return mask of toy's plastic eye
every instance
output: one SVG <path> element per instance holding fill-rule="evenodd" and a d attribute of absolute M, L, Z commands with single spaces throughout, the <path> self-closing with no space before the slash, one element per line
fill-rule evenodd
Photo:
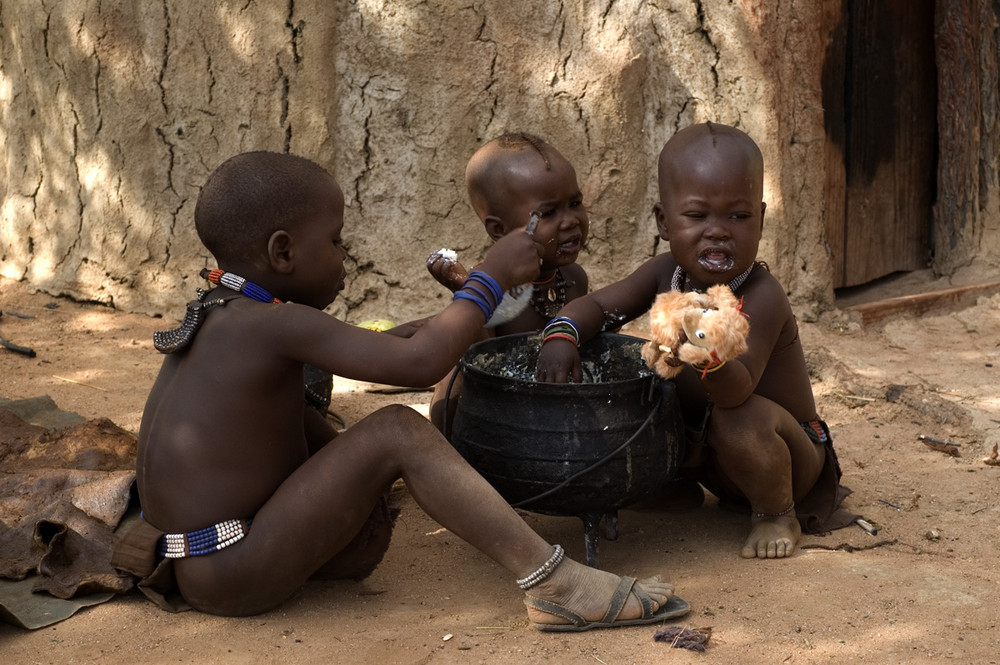
<path fill-rule="evenodd" d="M 699 339 L 703 339 L 707 336 L 705 332 L 703 331 L 698 331 L 697 330 L 696 335 Z"/>

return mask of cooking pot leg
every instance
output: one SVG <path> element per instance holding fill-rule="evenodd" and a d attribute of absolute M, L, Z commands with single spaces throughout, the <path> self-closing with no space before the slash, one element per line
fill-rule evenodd
<path fill-rule="evenodd" d="M 602 516 L 598 513 L 588 513 L 580 516 L 584 524 L 585 534 L 586 564 L 591 567 L 598 568 L 598 540 L 600 520 Z"/>
<path fill-rule="evenodd" d="M 618 515 L 617 511 L 610 511 L 605 514 L 604 531 L 605 540 L 613 541 L 617 540 L 618 534 Z"/>

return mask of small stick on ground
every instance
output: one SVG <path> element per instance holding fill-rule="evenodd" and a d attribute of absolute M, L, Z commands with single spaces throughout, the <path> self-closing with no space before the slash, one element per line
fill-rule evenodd
<path fill-rule="evenodd" d="M 932 449 L 949 455 L 955 457 L 960 457 L 960 454 L 958 450 L 958 444 L 933 437 L 920 434 L 917 438 L 922 441 L 923 441 L 926 446 Z"/>
<path fill-rule="evenodd" d="M 63 381 L 79 385 L 97 390 L 104 392 L 107 392 L 107 390 L 98 386 L 79 381 L 56 375 L 52 375 L 52 377 Z"/>
<path fill-rule="evenodd" d="M 15 344 L 1 337 L 0 338 L 0 346 L 14 352 L 30 358 L 33 358 L 37 355 L 33 349 Z"/>
<path fill-rule="evenodd" d="M 874 525 L 862 518 L 855 519 L 856 524 L 872 536 L 877 535 L 879 529 Z"/>

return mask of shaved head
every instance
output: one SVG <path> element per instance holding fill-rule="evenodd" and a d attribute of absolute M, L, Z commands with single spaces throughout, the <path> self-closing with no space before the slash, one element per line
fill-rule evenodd
<path fill-rule="evenodd" d="M 763 194 L 763 156 L 757 144 L 744 132 L 731 126 L 708 122 L 701 124 L 691 125 L 675 133 L 666 143 L 660 153 L 658 163 L 658 175 L 662 194 L 665 184 L 691 169 L 696 169 L 712 158 L 722 158 L 732 161 L 732 166 L 742 170 L 751 181 L 752 188 L 756 193 Z"/>
<path fill-rule="evenodd" d="M 268 238 L 277 230 L 293 228 L 299 221 L 310 217 L 318 211 L 332 183 L 330 175 L 319 165 L 305 158 L 287 154 L 260 151 L 239 154 L 225 161 L 209 177 L 199 195 L 194 214 L 196 230 L 202 242 L 221 264 L 244 265 L 266 258 Z"/>
<path fill-rule="evenodd" d="M 525 166 L 529 164 L 533 167 L 542 162 L 546 171 L 551 169 L 551 158 L 556 152 L 549 144 L 537 136 L 522 132 L 504 134 L 488 142 L 473 154 L 466 168 L 466 185 L 471 204 L 479 217 L 483 219 L 508 202 L 511 194 L 510 187 L 525 171 Z"/>

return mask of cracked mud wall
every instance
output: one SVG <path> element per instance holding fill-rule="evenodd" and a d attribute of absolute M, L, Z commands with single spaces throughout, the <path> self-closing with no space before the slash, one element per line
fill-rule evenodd
<path fill-rule="evenodd" d="M 832 301 L 831 270 L 823 237 L 823 130 L 820 77 L 827 28 L 820 4 L 798 0 L 523 1 L 305 0 L 202 3 L 189 0 L 133 2 L 7 0 L 0 3 L 0 135 L 6 147 L 0 169 L 0 274 L 48 292 L 176 317 L 201 281 L 196 273 L 213 262 L 194 234 L 192 216 L 199 188 L 213 168 L 230 155 L 250 149 L 289 151 L 317 160 L 335 176 L 347 196 L 345 240 L 349 251 L 347 289 L 330 310 L 352 322 L 376 316 L 403 320 L 439 311 L 449 297 L 427 274 L 423 259 L 442 245 L 456 249 L 466 262 L 474 262 L 489 244 L 465 197 L 463 179 L 466 160 L 482 142 L 507 130 L 526 130 L 547 138 L 575 165 L 592 215 L 592 237 L 580 260 L 595 287 L 614 281 L 666 246 L 657 241 L 651 208 L 656 199 L 655 162 L 661 145 L 679 127 L 705 119 L 740 126 L 757 139 L 765 155 L 768 210 L 761 253 L 806 313 Z"/>

